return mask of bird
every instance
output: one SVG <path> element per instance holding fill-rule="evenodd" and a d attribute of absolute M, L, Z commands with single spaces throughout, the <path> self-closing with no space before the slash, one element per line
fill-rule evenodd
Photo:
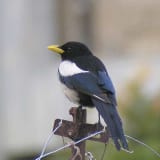
<path fill-rule="evenodd" d="M 103 63 L 98 57 L 94 56 L 90 49 L 84 44 L 80 42 L 70 41 L 62 45 L 51 45 L 47 48 L 52 51 L 61 55 L 61 61 L 58 70 L 59 79 L 63 87 L 64 93 L 68 99 L 72 102 L 84 107 L 96 108 L 99 114 L 103 119 L 106 124 L 111 136 L 117 150 L 123 149 L 128 150 L 128 144 L 124 134 L 124 132 L 121 118 L 117 110 L 117 103 L 115 89 L 112 82 L 107 70 Z"/>

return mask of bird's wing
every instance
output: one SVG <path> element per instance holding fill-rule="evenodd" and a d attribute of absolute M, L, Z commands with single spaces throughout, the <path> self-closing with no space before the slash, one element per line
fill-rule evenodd
<path fill-rule="evenodd" d="M 102 89 L 113 94 L 115 94 L 115 90 L 111 80 L 104 65 L 100 59 L 99 59 L 95 56 L 81 56 L 83 57 L 79 57 L 74 60 L 74 61 L 78 67 L 86 71 L 89 71 L 90 76 L 90 80 L 95 78 L 95 76 L 97 80 L 96 85 L 97 85 Z"/>
<path fill-rule="evenodd" d="M 66 84 L 69 88 L 75 89 L 75 90 L 90 96 L 100 100 L 101 101 L 108 103 L 115 103 L 114 92 L 114 88 L 111 81 L 106 72 L 99 71 L 98 76 L 95 74 L 91 72 L 82 73 L 73 75 L 74 76 L 65 77 L 61 77 L 61 81 Z"/>
<path fill-rule="evenodd" d="M 100 86 L 108 92 L 109 92 L 113 94 L 115 94 L 115 89 L 109 76 L 107 72 L 105 71 L 98 71 L 98 85 Z"/>
<path fill-rule="evenodd" d="M 104 95 L 108 95 L 106 96 L 110 99 L 111 103 L 115 105 L 116 106 L 117 104 L 115 94 L 115 89 L 111 80 L 107 72 L 105 71 L 98 71 L 98 84 L 101 89 L 103 89 L 103 90 L 106 94 Z"/>

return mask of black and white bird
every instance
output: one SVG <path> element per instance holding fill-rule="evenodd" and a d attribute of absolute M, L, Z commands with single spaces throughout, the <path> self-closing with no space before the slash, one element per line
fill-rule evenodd
<path fill-rule="evenodd" d="M 48 49 L 57 53 L 61 54 L 62 61 L 59 66 L 58 70 L 60 82 L 64 85 L 64 92 L 70 101 L 76 103 L 80 106 L 89 107 L 95 107 L 104 120 L 110 130 L 111 136 L 117 149 L 120 151 L 121 147 L 128 150 L 128 145 L 126 139 L 124 135 L 122 124 L 120 117 L 117 111 L 117 105 L 114 87 L 106 69 L 103 63 L 95 56 L 91 52 L 88 47 L 81 43 L 77 42 L 68 42 L 61 46 L 54 45 L 48 46 Z"/>

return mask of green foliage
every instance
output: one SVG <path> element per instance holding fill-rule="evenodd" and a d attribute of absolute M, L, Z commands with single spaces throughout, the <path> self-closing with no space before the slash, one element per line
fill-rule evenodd
<path fill-rule="evenodd" d="M 137 85 L 139 84 L 135 82 L 133 84 L 133 82 L 129 84 L 128 88 L 130 97 L 127 102 L 126 100 L 124 104 L 123 102 L 124 108 L 123 113 L 125 114 L 126 120 L 126 126 L 129 134 L 143 139 L 148 141 L 149 140 L 156 140 L 160 139 L 158 137 L 160 134 L 160 129 L 159 125 L 160 117 L 159 110 L 160 112 L 160 100 L 157 99 L 158 95 L 156 97 L 152 97 L 152 98 L 147 96 L 142 92 L 141 85 Z"/>

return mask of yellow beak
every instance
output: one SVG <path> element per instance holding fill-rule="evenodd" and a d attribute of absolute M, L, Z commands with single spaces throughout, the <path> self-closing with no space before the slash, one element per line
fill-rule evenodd
<path fill-rule="evenodd" d="M 52 45 L 48 46 L 48 49 L 57 53 L 62 54 L 64 53 L 64 50 L 58 47 L 60 46 L 57 45 Z"/>

